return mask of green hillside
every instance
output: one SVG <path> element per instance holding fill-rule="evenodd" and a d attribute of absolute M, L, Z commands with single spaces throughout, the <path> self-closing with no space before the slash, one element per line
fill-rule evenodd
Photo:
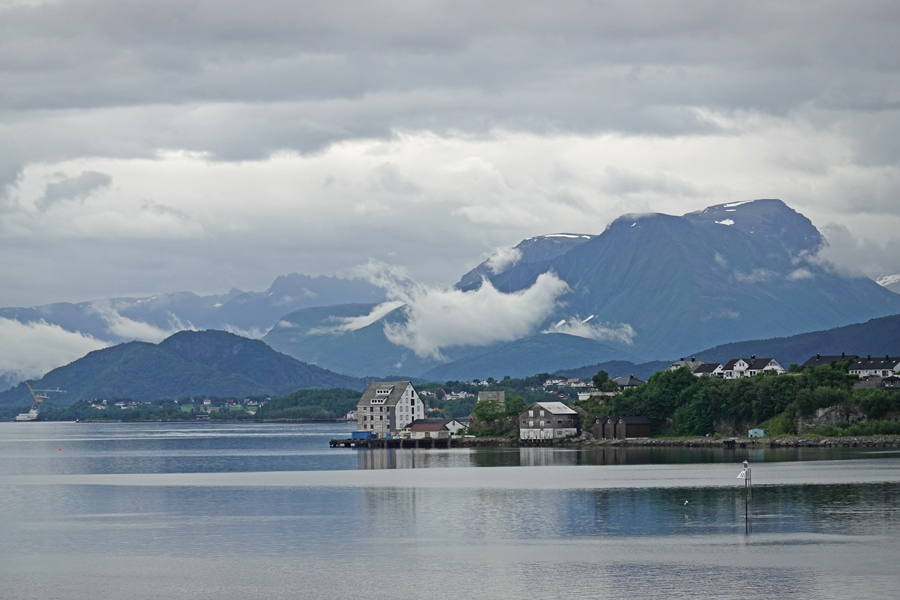
<path fill-rule="evenodd" d="M 92 352 L 68 365 L 55 369 L 33 384 L 38 388 L 63 388 L 67 393 L 52 396 L 53 405 L 66 405 L 95 398 L 130 398 L 136 400 L 149 400 L 187 396 L 235 396 L 283 395 L 299 389 L 339 387 L 361 389 L 365 386 L 362 380 L 342 375 L 307 364 L 275 351 L 262 342 L 241 337 L 225 331 L 182 331 L 158 344 L 131 342 Z M 24 405 L 30 402 L 30 394 L 23 383 L 16 387 L 0 394 L 0 404 Z"/>

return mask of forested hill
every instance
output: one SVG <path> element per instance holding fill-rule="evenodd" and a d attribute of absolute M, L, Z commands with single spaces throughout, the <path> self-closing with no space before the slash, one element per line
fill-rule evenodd
<path fill-rule="evenodd" d="M 726 362 L 732 358 L 747 357 L 754 355 L 774 358 L 786 369 L 793 363 L 801 364 L 816 354 L 837 356 L 841 354 L 863 356 L 900 355 L 900 315 L 870 319 L 866 322 L 831 329 L 777 338 L 730 343 L 699 351 L 689 355 L 705 362 Z M 598 363 L 574 369 L 559 370 L 555 373 L 568 377 L 590 377 L 602 368 L 614 376 L 633 374 L 644 380 L 654 372 L 665 368 L 680 356 L 673 356 L 670 361 L 656 361 L 638 364 L 625 361 Z"/>
<path fill-rule="evenodd" d="M 241 337 L 227 332 L 209 330 L 179 332 L 157 344 L 141 342 L 130 342 L 95 351 L 65 366 L 55 369 L 33 384 L 35 388 L 67 390 L 67 394 L 53 394 L 51 400 L 54 405 L 68 405 L 80 400 L 99 398 L 130 398 L 138 401 L 200 395 L 237 397 L 286 394 L 299 389 L 344 387 L 361 390 L 365 385 L 363 380 L 342 375 L 302 362 L 275 351 L 261 341 Z M 32 399 L 25 385 L 21 385 L 0 394 L 0 404 L 26 404 Z"/>

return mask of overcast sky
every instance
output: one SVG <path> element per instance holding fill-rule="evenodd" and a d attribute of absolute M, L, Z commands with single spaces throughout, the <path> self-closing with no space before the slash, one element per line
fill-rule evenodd
<path fill-rule="evenodd" d="M 265 289 L 279 273 L 346 274 L 372 259 L 406 269 L 417 282 L 450 284 L 494 251 L 530 236 L 556 232 L 598 233 L 624 211 L 680 214 L 714 204 L 758 198 L 779 198 L 814 221 L 832 244 L 830 256 L 876 276 L 900 271 L 900 4 L 888 2 L 646 1 L 376 1 L 0 0 L 0 307 L 186 290 L 201 293 Z"/>

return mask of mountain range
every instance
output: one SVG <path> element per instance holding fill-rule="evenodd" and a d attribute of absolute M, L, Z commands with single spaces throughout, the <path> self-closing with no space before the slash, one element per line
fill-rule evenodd
<path fill-rule="evenodd" d="M 225 331 L 181 331 L 157 344 L 142 342 L 128 342 L 91 352 L 82 358 L 51 371 L 34 384 L 35 388 L 65 390 L 66 394 L 52 397 L 55 405 L 67 405 L 78 401 L 99 398 L 130 398 L 139 401 L 187 396 L 229 396 L 234 397 L 283 395 L 299 389 L 341 387 L 362 390 L 366 382 L 309 365 L 275 351 L 259 340 L 247 339 Z M 0 394 L 0 404 L 24 405 L 31 401 L 31 394 L 23 383 Z"/>
<path fill-rule="evenodd" d="M 810 221 L 777 199 L 717 205 L 679 217 L 659 214 L 622 216 L 599 235 L 564 234 L 529 238 L 514 248 L 489 259 L 462 277 L 455 287 L 471 293 L 487 283 L 505 294 L 520 293 L 534 285 L 542 274 L 552 273 L 566 283 L 566 289 L 532 334 L 510 342 L 447 348 L 442 357 L 419 356 L 389 339 L 384 330 L 409 321 L 408 307 L 399 306 L 356 327 L 335 327 L 350 317 L 377 316 L 375 305 L 308 309 L 287 314 L 263 339 L 278 350 L 320 366 L 359 376 L 380 372 L 398 372 L 435 380 L 520 376 L 583 364 L 620 360 L 642 362 L 668 359 L 734 341 L 762 339 L 826 329 L 900 313 L 900 297 L 866 277 L 842 273 L 816 258 L 825 241 Z"/>
<path fill-rule="evenodd" d="M 600 235 L 569 233 L 534 236 L 495 254 L 460 278 L 451 297 L 446 289 L 440 302 L 419 302 L 420 298 L 398 296 L 364 281 L 294 275 L 279 277 L 267 291 L 200 296 L 190 293 L 0 310 L 0 317 L 21 322 L 47 322 L 112 343 L 134 339 L 133 330 L 145 325 L 155 329 L 156 341 L 180 329 L 219 328 L 260 338 L 273 348 L 302 362 L 354 377 L 413 377 L 438 380 L 518 376 L 618 361 L 635 364 L 662 361 L 745 340 L 761 340 L 831 329 L 900 313 L 900 295 L 891 291 L 900 277 L 882 277 L 879 284 L 866 277 L 842 272 L 817 257 L 825 241 L 810 221 L 779 200 L 760 200 L 716 205 L 681 216 L 658 214 L 625 215 L 609 224 Z M 523 297 L 549 281 L 555 282 L 553 302 L 534 308 L 529 328 L 482 339 L 461 339 L 453 323 L 463 322 L 474 332 L 491 317 L 442 313 L 454 304 L 492 303 L 494 317 L 504 313 L 509 298 Z M 425 320 L 431 327 L 432 345 L 424 349 L 415 343 Z"/>

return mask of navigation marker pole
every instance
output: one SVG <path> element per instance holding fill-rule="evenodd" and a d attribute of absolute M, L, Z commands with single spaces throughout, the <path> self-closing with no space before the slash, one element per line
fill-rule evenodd
<path fill-rule="evenodd" d="M 750 534 L 749 517 L 749 505 L 751 488 L 752 486 L 751 471 L 747 459 L 743 463 L 743 470 L 738 474 L 737 478 L 744 479 L 745 485 L 745 534 Z"/>

